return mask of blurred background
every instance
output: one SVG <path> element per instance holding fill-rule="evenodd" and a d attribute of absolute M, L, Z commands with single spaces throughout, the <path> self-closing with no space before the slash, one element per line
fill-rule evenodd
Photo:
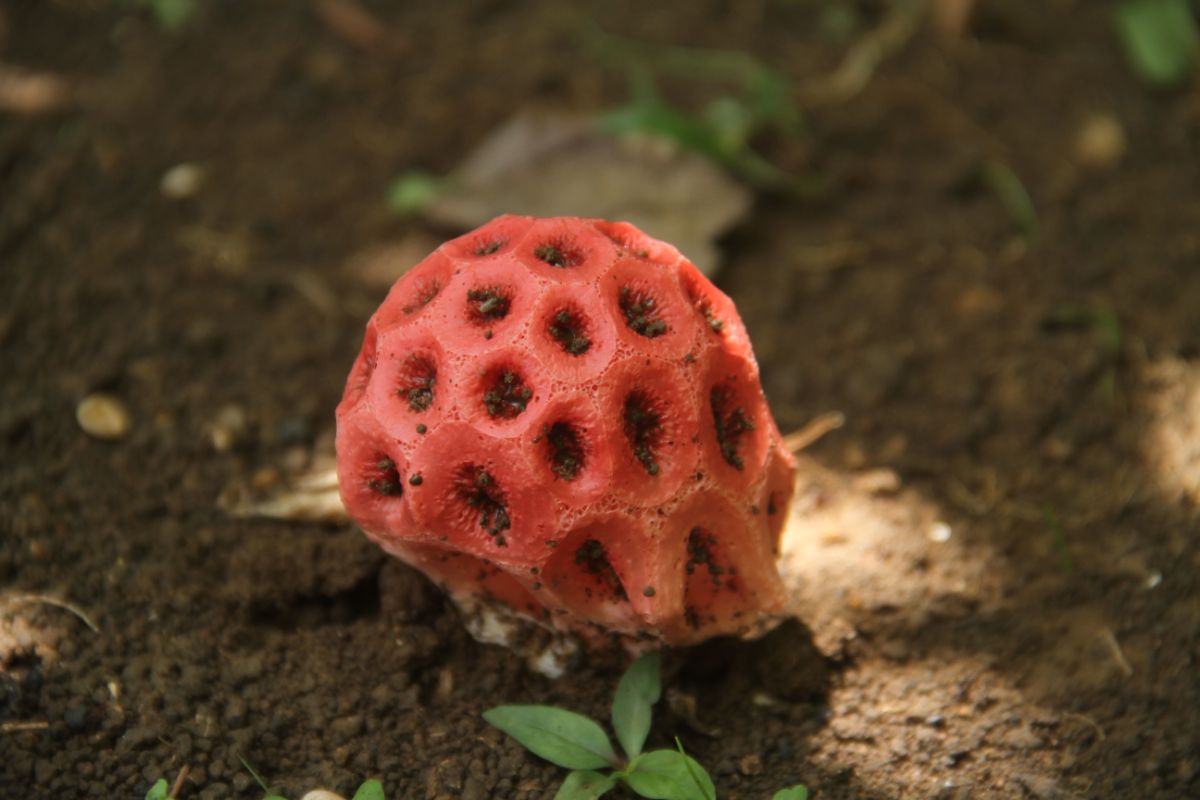
<path fill-rule="evenodd" d="M 802 457 L 789 566 L 801 619 L 756 644 L 720 643 L 688 654 L 657 736 L 681 735 L 727 797 L 756 798 L 801 781 L 819 798 L 1200 796 L 1200 544 L 1200 105 L 1198 4 L 1189 0 L 761 0 L 631 3 L 144 0 L 3 0 L 0 4 L 0 448 L 0 795 L 140 798 L 154 780 L 190 767 L 183 798 L 261 797 L 240 756 L 292 797 L 320 784 L 349 794 L 363 777 L 382 776 L 389 798 L 551 798 L 562 775 L 485 726 L 478 712 L 497 701 L 548 702 L 602 715 L 616 673 L 597 663 L 558 683 L 530 673 L 510 653 L 470 641 L 451 608 L 416 574 L 381 555 L 351 526 L 230 517 L 228 491 L 269 492 L 329 455 L 334 408 L 369 317 L 395 279 L 443 241 L 504 212 L 625 218 L 677 245 L 735 300 L 754 341 L 766 392 L 782 429 L 824 432 Z"/>

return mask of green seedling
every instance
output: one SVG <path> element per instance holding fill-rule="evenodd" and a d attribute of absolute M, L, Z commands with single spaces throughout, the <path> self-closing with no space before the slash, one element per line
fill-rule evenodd
<path fill-rule="evenodd" d="M 795 101 L 792 80 L 750 54 L 741 51 L 661 46 L 608 34 L 589 20 L 580 20 L 580 37 L 599 60 L 625 72 L 629 87 L 629 102 L 595 117 L 599 130 L 608 136 L 649 135 L 671 141 L 680 148 L 698 153 L 753 187 L 795 198 L 812 199 L 827 189 L 821 179 L 791 174 L 756 151 L 754 141 L 768 132 L 793 141 L 806 135 L 803 117 Z M 455 190 L 455 173 L 438 176 L 412 169 L 393 180 L 386 193 L 389 209 L 405 216 L 428 210 L 442 196 Z M 658 89 L 663 78 L 688 82 L 701 88 L 696 109 L 671 103 Z"/>
<path fill-rule="evenodd" d="M 793 139 L 804 134 L 803 117 L 793 100 L 794 92 L 790 79 L 745 52 L 654 45 L 608 34 L 589 22 L 584 25 L 583 38 L 600 60 L 625 70 L 630 89 L 630 102 L 599 117 L 602 129 L 613 134 L 647 133 L 661 136 L 710 159 L 755 187 L 807 197 L 819 190 L 816 182 L 789 174 L 758 153 L 751 144 L 754 138 L 770 130 Z M 702 84 L 711 90 L 701 111 L 694 112 L 668 102 L 658 91 L 658 81 L 662 76 Z"/>
<path fill-rule="evenodd" d="M 513 738 L 533 753 L 570 771 L 555 796 L 555 800 L 595 800 L 622 783 L 640 797 L 664 800 L 716 800 L 716 789 L 708 772 L 685 751 L 677 738 L 675 749 L 643 750 L 651 725 L 653 706 L 661 697 L 660 656 L 653 652 L 636 660 L 619 681 L 611 711 L 611 725 L 625 757 L 618 756 L 606 732 L 597 722 L 570 710 L 538 705 L 510 705 L 494 707 L 483 714 L 485 720 Z M 805 800 L 807 793 L 802 785 L 779 791 L 773 800 Z"/>
<path fill-rule="evenodd" d="M 1135 73 L 1149 85 L 1166 87 L 1179 85 L 1189 77 L 1200 56 L 1200 32 L 1188 0 L 1125 0 L 1116 7 L 1114 14 L 1114 25 L 1124 47 L 1127 59 Z"/>
<path fill-rule="evenodd" d="M 151 787 L 147 792 L 145 796 L 145 800 L 176 800 L 170 792 L 169 784 L 165 778 L 159 778 Z"/>

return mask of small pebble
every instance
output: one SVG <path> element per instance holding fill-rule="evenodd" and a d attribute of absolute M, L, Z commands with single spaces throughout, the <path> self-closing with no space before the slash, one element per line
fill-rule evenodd
<path fill-rule="evenodd" d="M 440 700 L 444 700 L 448 698 L 453 694 L 455 681 L 453 671 L 448 667 L 443 669 L 438 673 L 435 693 L 435 697 Z"/>
<path fill-rule="evenodd" d="M 1076 158 L 1087 167 L 1104 168 L 1113 166 L 1123 157 L 1126 150 L 1126 134 L 1121 122 L 1113 115 L 1106 113 L 1099 113 L 1091 116 L 1082 123 L 1076 134 L 1075 145 Z"/>
<path fill-rule="evenodd" d="M 160 190 L 164 196 L 174 200 L 184 199 L 194 196 L 198 191 L 203 181 L 204 175 L 202 168 L 196 164 L 184 162 L 173 166 L 164 173 L 160 181 Z"/>
<path fill-rule="evenodd" d="M 742 775 L 748 777 L 754 776 L 760 774 L 763 770 L 763 766 L 760 755 L 753 753 L 741 757 L 738 761 L 738 772 Z"/>
<path fill-rule="evenodd" d="M 117 397 L 104 393 L 97 393 L 85 397 L 78 405 L 76 411 L 77 422 L 86 433 L 96 438 L 109 440 L 121 439 L 129 433 L 132 425 L 132 418 L 126 405 Z"/>
<path fill-rule="evenodd" d="M 251 485 L 254 490 L 260 492 L 264 492 L 274 487 L 280 482 L 281 478 L 279 471 L 275 468 L 270 466 L 266 466 L 258 469 L 254 472 L 251 478 Z"/>
<path fill-rule="evenodd" d="M 930 541 L 937 543 L 943 543 L 949 541 L 952 535 L 952 529 L 947 523 L 939 521 L 931 525 L 927 534 Z"/>
<path fill-rule="evenodd" d="M 73 732 L 79 732 L 83 730 L 87 727 L 89 714 L 87 706 L 72 706 L 67 708 L 63 715 L 63 719 L 67 728 Z"/>
<path fill-rule="evenodd" d="M 221 453 L 230 452 L 244 437 L 248 424 L 247 415 L 241 407 L 234 404 L 227 404 L 219 410 L 209 430 L 211 442 L 216 451 Z"/>

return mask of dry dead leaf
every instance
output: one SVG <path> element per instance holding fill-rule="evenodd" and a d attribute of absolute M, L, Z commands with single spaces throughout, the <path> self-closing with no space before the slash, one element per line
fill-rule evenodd
<path fill-rule="evenodd" d="M 710 277 L 716 270 L 719 256 L 715 241 L 748 213 L 752 193 L 700 155 L 679 149 L 673 142 L 657 137 L 615 138 L 602 132 L 588 117 L 522 111 L 497 130 L 470 155 L 452 175 L 447 187 L 422 213 L 433 222 L 469 230 L 503 213 L 543 216 L 575 215 L 628 221 L 655 237 L 671 242 Z"/>

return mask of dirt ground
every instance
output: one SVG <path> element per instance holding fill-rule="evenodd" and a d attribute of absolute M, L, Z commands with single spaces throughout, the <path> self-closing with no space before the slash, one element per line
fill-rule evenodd
<path fill-rule="evenodd" d="M 56 113 L 0 116 L 0 592 L 0 797 L 140 798 L 154 779 L 191 767 L 185 798 L 260 797 L 239 754 L 292 798 L 320 784 L 349 795 L 364 777 L 381 777 L 389 798 L 551 798 L 562 774 L 484 724 L 479 712 L 498 702 L 548 702 L 603 717 L 619 669 L 594 662 L 555 682 L 530 672 L 511 652 L 471 641 L 455 612 L 419 575 L 385 557 L 352 527 L 228 518 L 215 501 L 229 483 L 301 466 L 328 442 L 333 410 L 367 318 L 384 293 L 347 266 L 368 249 L 430 230 L 390 213 L 382 199 L 392 177 L 413 166 L 443 172 L 514 111 L 528 106 L 594 112 L 624 101 L 623 80 L 574 44 L 568 19 L 547 5 L 490 2 L 371 4 L 390 32 L 378 46 L 350 44 L 305 3 L 215 3 L 183 33 L 163 32 L 137 4 L 107 0 L 14 0 L 0 4 L 0 61 L 67 79 L 73 100 Z M 787 556 L 799 617 L 758 643 L 716 642 L 670 656 L 670 690 L 650 742 L 681 737 L 728 798 L 760 798 L 800 780 L 819 798 L 1200 798 L 1200 543 L 1200 88 L 1151 92 L 1125 66 L 1103 2 L 984 2 L 972 36 L 949 42 L 923 31 L 855 96 L 811 111 L 804 143 L 763 142 L 768 153 L 834 187 L 819 203 L 760 198 L 751 218 L 726 239 L 720 285 L 735 298 L 754 339 L 770 401 L 785 432 L 833 410 L 847 421 L 803 455 Z M 846 49 L 816 26 L 821 3 L 592 3 L 595 18 L 614 32 L 651 41 L 747 50 L 799 80 L 831 72 Z M 89 438 L 75 422 L 75 404 L 93 391 L 113 392 L 132 409 L 132 432 L 115 443 Z M 1035 236 L 1023 236 L 978 173 L 982 161 L 1006 163 L 1027 188 L 1037 212 Z M 162 175 L 184 161 L 203 165 L 205 179 L 194 197 L 174 201 L 159 191 Z M 94 629 L 43 598 L 76 603 Z M 1125 147 L 1094 135 L 1117 126 Z M 878 4 L 859 3 L 869 24 Z"/>

